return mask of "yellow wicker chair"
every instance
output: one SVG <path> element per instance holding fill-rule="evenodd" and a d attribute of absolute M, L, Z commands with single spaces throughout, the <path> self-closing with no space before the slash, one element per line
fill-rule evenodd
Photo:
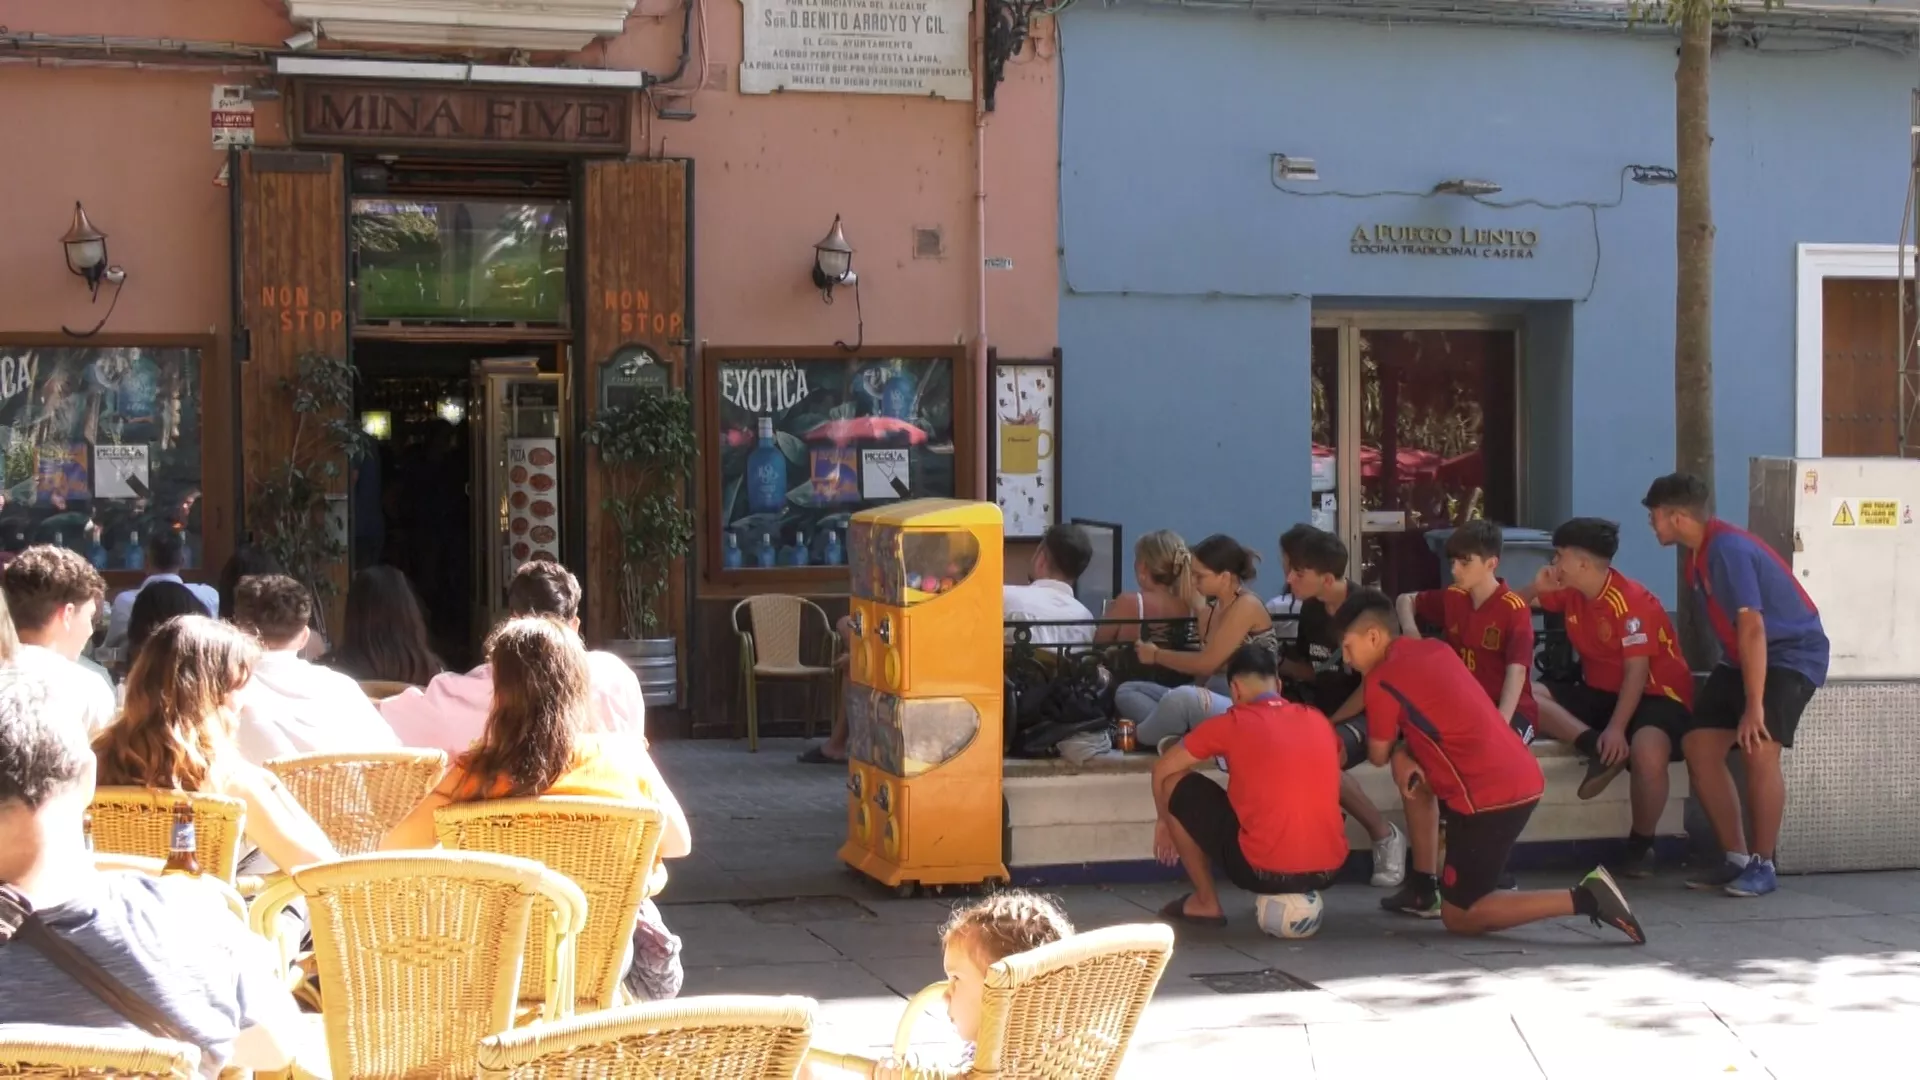
<path fill-rule="evenodd" d="M 413 688 L 413 684 L 401 681 L 383 680 L 360 680 L 358 684 L 364 694 L 376 704 L 387 699 L 398 695 L 409 689 Z"/>
<path fill-rule="evenodd" d="M 1015 1080 L 1111 1080 L 1116 1075 L 1134 1031 L 1170 957 L 1175 935 L 1166 925 L 1144 923 L 1089 931 L 1000 961 L 989 968 L 975 1056 L 967 1076 Z M 946 983 L 935 983 L 911 998 L 896 1032 L 894 1057 L 906 1061 L 913 1025 L 945 993 Z M 867 1074 L 876 1063 L 853 1055 L 812 1050 L 812 1061 Z"/>
<path fill-rule="evenodd" d="M 445 770 L 447 755 L 440 750 L 404 749 L 345 753 L 314 753 L 285 756 L 265 763 L 326 834 L 341 856 L 377 851 L 383 837 L 431 791 Z"/>
<path fill-rule="evenodd" d="M 765 594 L 741 600 L 732 610 L 731 621 L 740 645 L 740 671 L 745 698 L 749 751 L 757 751 L 759 732 L 758 680 L 796 680 L 825 684 L 832 702 L 829 709 L 838 709 L 840 676 L 835 667 L 842 642 L 823 609 L 808 599 L 784 594 Z M 814 710 L 809 706 L 806 717 L 807 735 L 813 734 Z M 750 612 L 750 626 L 742 629 L 741 610 Z M 809 636 L 808 629 L 817 621 L 818 634 Z"/>
<path fill-rule="evenodd" d="M 815 1002 L 803 997 L 715 996 L 624 1007 L 556 1023 L 536 1024 L 485 1039 L 479 1050 L 480 1078 L 491 1080 L 792 1080 L 803 1061 L 813 1025 Z"/>
<path fill-rule="evenodd" d="M 451 805 L 434 812 L 439 841 L 448 850 L 489 852 L 532 859 L 563 875 L 580 887 L 588 899 L 587 921 L 578 943 L 574 1009 L 585 1013 L 619 1004 L 623 964 L 661 838 L 663 818 L 657 807 L 595 798 L 549 796 L 481 801 Z M 545 996 L 546 975 L 541 954 L 530 947 L 522 976 L 521 1009 L 540 1006 L 546 1020 L 561 1016 Z M 536 917 L 544 912 L 543 904 L 536 902 Z"/>
<path fill-rule="evenodd" d="M 560 874 L 525 859 L 471 853 L 417 852 L 354 856 L 298 869 L 262 893 L 250 911 L 253 931 L 274 939 L 280 910 L 299 896 L 306 899 L 324 1010 L 321 1016 L 333 1077 L 472 1076 L 480 1039 L 512 1027 L 521 965 L 536 901 L 545 901 L 552 915 L 542 950 L 550 982 L 549 999 L 571 1003 L 574 945 L 586 918 L 586 897 Z M 303 1062 L 292 1071 L 295 1077 L 315 1076 Z M 282 956 L 292 954 L 288 942 L 281 940 Z"/>
<path fill-rule="evenodd" d="M 129 1031 L 35 1025 L 0 1025 L 0 1078 L 113 1078 L 117 1080 L 196 1080 L 201 1054 L 197 1047 Z"/>
<path fill-rule="evenodd" d="M 234 885 L 244 828 L 244 802 L 224 796 L 157 789 L 112 786 L 97 788 L 91 808 L 93 844 L 98 853 L 119 854 L 165 859 L 169 851 L 175 804 L 184 798 L 193 809 L 200 872 Z"/>

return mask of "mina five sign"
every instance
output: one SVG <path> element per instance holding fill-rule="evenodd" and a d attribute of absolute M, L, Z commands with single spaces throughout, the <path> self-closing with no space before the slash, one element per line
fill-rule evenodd
<path fill-rule="evenodd" d="M 385 145 L 540 149 L 590 154 L 626 154 L 630 145 L 630 94 L 622 91 L 328 82 L 310 81 L 297 84 L 293 136 L 300 144 Z"/>

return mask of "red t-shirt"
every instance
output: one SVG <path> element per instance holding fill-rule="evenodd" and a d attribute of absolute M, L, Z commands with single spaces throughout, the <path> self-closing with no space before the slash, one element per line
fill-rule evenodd
<path fill-rule="evenodd" d="M 1691 708 L 1693 685 L 1692 671 L 1680 653 L 1674 628 L 1658 598 L 1638 583 L 1612 570 L 1599 596 L 1590 600 L 1577 590 L 1563 589 L 1538 595 L 1542 610 L 1565 613 L 1568 639 L 1581 659 L 1584 683 L 1597 690 L 1617 695 L 1623 687 L 1625 660 L 1643 656 L 1651 660 L 1647 693 L 1664 695 Z"/>
<path fill-rule="evenodd" d="M 1445 639 L 1497 706 L 1500 699 L 1509 666 L 1518 665 L 1528 672 L 1515 713 L 1530 723 L 1537 718 L 1537 707 L 1531 688 L 1534 641 L 1531 609 L 1522 598 L 1501 582 L 1485 603 L 1476 608 L 1468 591 L 1458 587 L 1416 593 L 1414 607 L 1419 620 L 1444 627 Z"/>
<path fill-rule="evenodd" d="M 1183 747 L 1197 758 L 1225 757 L 1229 769 L 1227 794 L 1239 820 L 1241 850 L 1252 867 L 1275 874 L 1317 873 L 1342 867 L 1349 850 L 1340 802 L 1339 748 L 1331 725 L 1321 711 L 1272 696 L 1237 706 L 1200 724 L 1183 739 Z"/>
<path fill-rule="evenodd" d="M 1365 710 L 1370 741 L 1386 742 L 1402 736 L 1435 795 L 1456 813 L 1472 814 L 1494 811 L 1537 801 L 1545 789 L 1539 764 L 1450 647 L 1440 640 L 1402 637 L 1391 644 L 1384 659 L 1365 678 Z"/>

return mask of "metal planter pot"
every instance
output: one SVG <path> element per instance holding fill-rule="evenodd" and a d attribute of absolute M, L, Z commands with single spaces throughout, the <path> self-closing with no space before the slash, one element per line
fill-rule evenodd
<path fill-rule="evenodd" d="M 620 657 L 635 671 L 641 686 L 644 702 L 648 708 L 678 705 L 677 639 L 673 637 L 660 638 L 610 641 L 605 645 L 606 651 Z"/>

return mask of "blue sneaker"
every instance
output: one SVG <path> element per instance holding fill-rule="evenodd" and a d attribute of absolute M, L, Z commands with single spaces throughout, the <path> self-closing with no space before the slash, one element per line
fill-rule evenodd
<path fill-rule="evenodd" d="M 1749 898 L 1759 897 L 1775 892 L 1778 886 L 1775 868 L 1771 861 L 1755 857 L 1750 862 L 1738 878 L 1724 888 L 1725 894 L 1732 897 Z"/>

